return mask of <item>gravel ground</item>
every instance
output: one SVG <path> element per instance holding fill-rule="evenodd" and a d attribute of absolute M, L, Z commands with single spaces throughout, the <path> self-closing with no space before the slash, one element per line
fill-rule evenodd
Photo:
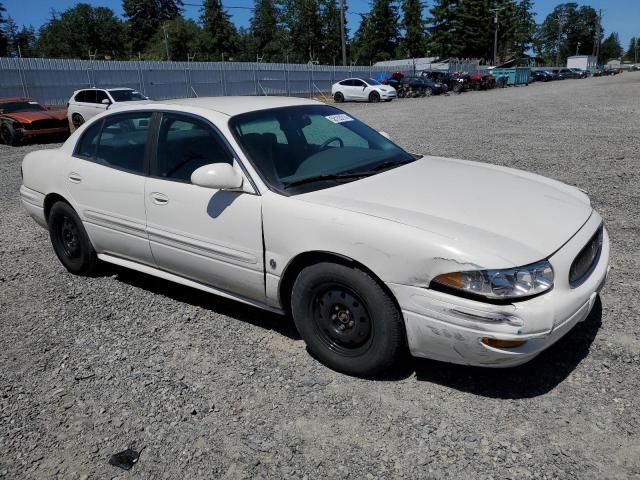
<path fill-rule="evenodd" d="M 505 371 L 463 367 L 414 359 L 382 381 L 355 379 L 328 370 L 309 356 L 290 321 L 258 310 L 123 269 L 107 268 L 96 278 L 80 278 L 68 274 L 54 256 L 46 233 L 27 217 L 18 204 L 19 166 L 24 153 L 41 147 L 0 148 L 0 326 L 0 478 L 230 478 L 376 478 L 571 479 L 640 478 L 640 345 L 639 322 L 640 214 L 640 72 L 615 77 L 562 82 L 436 98 L 401 100 L 379 105 L 345 105 L 344 109 L 388 133 L 409 150 L 507 165 L 546 175 L 586 189 L 607 223 L 612 239 L 611 277 L 593 314 L 561 341 L 528 365 Z M 130 446 L 144 449 L 137 465 L 127 472 L 108 465 L 109 456 Z"/>

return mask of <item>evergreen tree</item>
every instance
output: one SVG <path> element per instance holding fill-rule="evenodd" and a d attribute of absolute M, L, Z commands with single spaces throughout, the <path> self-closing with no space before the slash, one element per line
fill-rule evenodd
<path fill-rule="evenodd" d="M 492 4 L 491 0 L 460 0 L 456 13 L 456 34 L 462 43 L 458 56 L 469 58 L 491 58 L 493 55 L 494 31 L 494 14 L 491 12 Z"/>
<path fill-rule="evenodd" d="M 579 43 L 579 51 L 591 53 L 595 51 L 595 45 L 599 20 L 598 14 L 592 7 L 586 6 L 578 7 L 577 3 L 565 3 L 557 6 L 547 17 L 538 30 L 534 44 L 535 51 L 549 62 L 556 63 L 556 58 L 561 66 L 569 55 L 575 55 Z"/>
<path fill-rule="evenodd" d="M 515 11 L 515 29 L 513 41 L 513 53 L 519 57 L 523 56 L 531 46 L 536 32 L 537 26 L 535 20 L 535 15 L 533 11 L 533 0 L 520 0 Z"/>
<path fill-rule="evenodd" d="M 354 42 L 354 55 L 359 63 L 368 64 L 374 62 L 388 60 L 395 58 L 397 54 L 399 35 L 399 18 L 397 8 L 392 0 L 374 0 L 371 11 L 363 17 Z"/>
<path fill-rule="evenodd" d="M 8 44 L 7 49 L 7 56 L 16 57 L 31 57 L 35 55 L 36 34 L 34 29 L 32 26 L 28 27 L 23 26 L 20 30 L 12 17 L 7 17 L 5 32 Z"/>
<path fill-rule="evenodd" d="M 625 61 L 633 62 L 637 62 L 640 57 L 640 37 L 632 37 L 630 41 L 629 46 L 624 56 Z"/>
<path fill-rule="evenodd" d="M 196 55 L 200 46 L 202 33 L 201 29 L 194 21 L 186 19 L 182 16 L 178 16 L 164 24 L 164 28 L 160 28 L 148 42 L 147 47 L 143 55 L 145 59 L 154 60 L 167 60 L 167 48 L 169 51 L 169 59 L 173 61 L 186 61 L 189 56 Z"/>
<path fill-rule="evenodd" d="M 205 0 L 200 18 L 203 31 L 200 50 L 211 60 L 221 60 L 223 56 L 226 59 L 234 60 L 237 52 L 238 42 L 238 34 L 231 20 L 229 14 L 223 9 L 219 0 Z"/>
<path fill-rule="evenodd" d="M 6 11 L 5 7 L 0 2 L 0 56 L 8 56 L 8 51 L 9 43 L 7 37 L 5 33 L 5 27 L 6 21 L 4 18 L 4 14 Z"/>
<path fill-rule="evenodd" d="M 430 54 L 441 58 L 445 58 L 459 55 L 461 38 L 457 30 L 457 17 L 459 0 L 436 0 L 430 11 L 431 15 L 428 21 L 431 25 L 430 32 L 431 34 L 429 43 L 430 49 Z"/>
<path fill-rule="evenodd" d="M 87 58 L 90 52 L 97 51 L 99 56 L 103 58 L 122 58 L 124 54 L 124 47 L 121 40 L 124 35 L 124 25 L 111 9 L 104 7 L 93 7 L 88 4 L 80 3 L 57 16 L 54 12 L 48 22 L 41 27 L 36 47 L 37 52 L 43 57 L 66 58 Z"/>
<path fill-rule="evenodd" d="M 320 0 L 320 5 L 321 11 L 320 15 L 322 28 L 321 31 L 321 44 L 318 57 L 320 62 L 326 64 L 330 64 L 334 62 L 340 63 L 341 59 L 341 47 L 342 49 L 340 22 L 340 10 L 335 0 Z M 347 35 L 345 23 L 345 36 Z"/>
<path fill-rule="evenodd" d="M 283 15 L 287 33 L 287 52 L 290 61 L 303 62 L 318 61 L 320 52 L 322 48 L 322 25 L 319 0 L 284 0 L 284 10 Z"/>
<path fill-rule="evenodd" d="M 425 54 L 426 46 L 426 37 L 425 22 L 422 13 L 422 6 L 420 0 L 402 0 L 402 11 L 403 15 L 402 24 L 405 33 L 401 45 L 401 53 L 408 58 L 421 57 Z"/>
<path fill-rule="evenodd" d="M 285 34 L 280 21 L 280 12 L 274 0 L 255 0 L 254 14 L 250 21 L 250 30 L 242 33 L 241 37 L 243 55 L 251 57 L 255 60 L 256 55 L 262 56 L 263 61 L 283 60 L 284 40 Z"/>
<path fill-rule="evenodd" d="M 599 63 L 606 63 L 611 60 L 618 59 L 622 56 L 623 50 L 617 33 L 613 32 L 602 42 L 600 50 L 600 56 Z"/>
<path fill-rule="evenodd" d="M 128 19 L 129 35 L 131 50 L 134 55 L 145 50 L 147 44 L 160 28 L 163 23 L 174 19 L 179 16 L 183 5 L 183 0 L 123 0 L 122 4 L 124 15 Z"/>

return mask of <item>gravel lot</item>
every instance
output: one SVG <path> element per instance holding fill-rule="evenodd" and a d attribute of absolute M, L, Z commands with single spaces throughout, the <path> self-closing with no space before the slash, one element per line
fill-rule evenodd
<path fill-rule="evenodd" d="M 640 72 L 615 77 L 553 83 L 443 97 L 401 100 L 379 105 L 346 105 L 344 109 L 391 135 L 402 145 L 413 151 L 479 160 L 534 171 L 586 189 L 608 225 L 613 245 L 610 280 L 590 318 L 548 351 L 524 367 L 500 371 L 455 366 L 426 360 L 413 360 L 381 381 L 353 379 L 326 369 L 308 355 L 290 320 L 120 268 L 106 268 L 95 278 L 70 276 L 53 255 L 46 232 L 27 217 L 18 203 L 19 164 L 26 152 L 43 147 L 0 147 L 0 417 L 0 478 L 189 478 L 378 478 L 571 479 L 640 478 L 640 336 L 639 331 L 640 203 Z M 109 456 L 130 446 L 144 448 L 139 463 L 127 472 L 108 465 Z M 496 202 L 479 188 L 477 201 Z"/>

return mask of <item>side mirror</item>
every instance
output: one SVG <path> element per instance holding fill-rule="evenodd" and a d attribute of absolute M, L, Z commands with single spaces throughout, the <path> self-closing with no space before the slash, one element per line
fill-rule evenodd
<path fill-rule="evenodd" d="M 243 182 L 243 176 L 231 165 L 227 163 L 213 163 L 201 167 L 195 170 L 191 175 L 191 180 L 192 184 L 207 188 L 222 190 L 234 190 L 241 189 Z"/>
<path fill-rule="evenodd" d="M 387 132 L 381 131 L 378 133 L 390 141 L 393 141 L 391 137 Z"/>
<path fill-rule="evenodd" d="M 112 102 L 108 99 L 106 98 L 102 100 L 101 103 L 105 105 L 110 105 L 111 103 Z"/>

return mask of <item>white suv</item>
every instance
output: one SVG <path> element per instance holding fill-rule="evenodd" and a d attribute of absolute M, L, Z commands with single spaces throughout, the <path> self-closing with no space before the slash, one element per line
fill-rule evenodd
<path fill-rule="evenodd" d="M 119 104 L 130 105 L 140 103 L 150 102 L 149 98 L 134 89 L 128 88 L 98 89 L 94 88 L 75 91 L 68 103 L 67 115 L 70 127 L 73 130 L 77 128 L 92 117 L 108 109 L 113 108 Z"/>
<path fill-rule="evenodd" d="M 349 78 L 336 83 L 332 85 L 332 95 L 336 103 L 341 103 L 345 101 L 367 101 L 371 102 L 390 101 L 397 97 L 397 91 L 391 86 L 382 84 L 374 79 L 368 78 Z"/>

